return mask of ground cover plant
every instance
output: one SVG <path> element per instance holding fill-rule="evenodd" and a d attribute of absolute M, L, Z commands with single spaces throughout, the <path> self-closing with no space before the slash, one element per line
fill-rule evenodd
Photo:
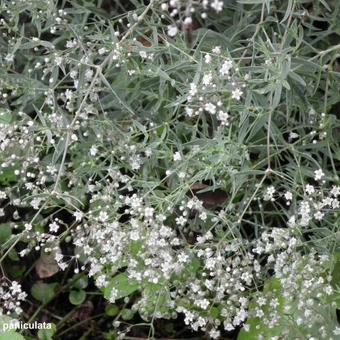
<path fill-rule="evenodd" d="M 340 110 L 340 2 L 335 0 L 58 0 L 0 0 L 0 340 L 52 339 L 340 339 L 340 226 L 339 222 Z M 48 322 L 51 329 L 4 329 L 4 325 L 16 321 L 29 324 Z"/>

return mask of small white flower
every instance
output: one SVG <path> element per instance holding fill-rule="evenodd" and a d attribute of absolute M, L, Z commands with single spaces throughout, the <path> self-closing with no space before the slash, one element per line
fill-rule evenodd
<path fill-rule="evenodd" d="M 144 51 L 140 51 L 139 54 L 141 58 L 146 59 L 147 57 L 147 53 Z"/>
<path fill-rule="evenodd" d="M 307 184 L 305 189 L 308 195 L 310 195 L 314 193 L 315 193 L 315 189 L 314 186 Z"/>
<path fill-rule="evenodd" d="M 105 47 L 103 47 L 98 50 L 99 55 L 102 55 L 106 53 L 107 51 Z"/>
<path fill-rule="evenodd" d="M 291 140 L 295 139 L 299 137 L 299 134 L 298 134 L 294 132 L 290 132 L 289 136 L 289 140 Z"/>
<path fill-rule="evenodd" d="M 330 192 L 332 196 L 337 197 L 339 194 L 340 196 L 340 186 L 333 186 Z"/>
<path fill-rule="evenodd" d="M 192 117 L 194 114 L 194 110 L 191 108 L 190 107 L 186 107 L 185 109 L 186 113 L 189 117 Z"/>
<path fill-rule="evenodd" d="M 206 74 L 205 73 L 202 79 L 202 84 L 206 86 L 207 86 L 211 85 L 212 81 L 212 74 L 210 73 Z"/>
<path fill-rule="evenodd" d="M 288 191 L 284 194 L 286 200 L 291 201 L 293 197 L 292 193 Z"/>
<path fill-rule="evenodd" d="M 212 8 L 217 12 L 221 12 L 223 9 L 223 1 L 219 0 L 212 0 L 214 1 L 210 4 L 211 8 Z"/>
<path fill-rule="evenodd" d="M 178 28 L 176 26 L 172 25 L 173 26 L 168 26 L 168 30 L 167 32 L 168 36 L 172 37 L 176 36 L 178 32 Z"/>
<path fill-rule="evenodd" d="M 229 75 L 229 73 L 231 69 L 233 66 L 233 64 L 231 60 L 227 59 L 222 65 L 220 69 L 220 74 L 223 75 Z"/>
<path fill-rule="evenodd" d="M 323 219 L 324 215 L 324 213 L 323 213 L 319 211 L 315 213 L 314 216 L 316 220 L 321 221 Z"/>
<path fill-rule="evenodd" d="M 337 326 L 333 331 L 333 334 L 336 335 L 340 335 L 340 327 Z"/>
<path fill-rule="evenodd" d="M 24 226 L 26 231 L 28 231 L 32 230 L 32 225 L 28 223 L 27 222 Z"/>
<path fill-rule="evenodd" d="M 204 60 L 206 64 L 210 64 L 212 60 L 212 58 L 210 54 L 206 54 L 204 58 Z"/>
<path fill-rule="evenodd" d="M 74 48 L 77 44 L 78 43 L 74 40 L 70 40 L 66 42 L 66 48 Z"/>
<path fill-rule="evenodd" d="M 78 141 L 78 138 L 76 134 L 72 134 L 71 136 L 71 140 L 76 141 Z"/>
<path fill-rule="evenodd" d="M 205 212 L 201 212 L 199 216 L 199 217 L 202 221 L 206 221 L 207 217 L 207 213 Z"/>
<path fill-rule="evenodd" d="M 274 198 L 273 196 L 276 190 L 275 190 L 274 186 L 269 186 L 271 187 L 268 187 L 264 196 L 264 200 L 267 201 L 272 200 L 273 202 Z"/>
<path fill-rule="evenodd" d="M 212 51 L 214 53 L 219 55 L 221 52 L 221 47 L 220 46 L 216 46 Z"/>
<path fill-rule="evenodd" d="M 319 170 L 315 170 L 314 173 L 314 179 L 317 181 L 322 179 L 325 175 L 323 171 L 321 170 L 323 169 L 317 169 Z"/>
<path fill-rule="evenodd" d="M 98 217 L 99 221 L 104 222 L 106 222 L 107 221 L 109 217 L 107 213 L 108 212 L 102 211 L 100 212 Z"/>
<path fill-rule="evenodd" d="M 90 155 L 92 156 L 96 156 L 96 155 L 98 151 L 97 147 L 94 145 L 92 145 L 90 149 Z"/>
<path fill-rule="evenodd" d="M 237 100 L 241 100 L 240 99 L 243 93 L 241 89 L 237 88 L 236 89 L 232 91 L 232 98 Z"/>
<path fill-rule="evenodd" d="M 212 329 L 209 333 L 210 337 L 214 339 L 216 339 L 220 337 L 220 331 L 215 329 Z"/>
<path fill-rule="evenodd" d="M 192 18 L 190 17 L 186 17 L 183 22 L 186 26 L 187 24 L 187 26 L 192 24 Z"/>
<path fill-rule="evenodd" d="M 163 11 L 167 11 L 169 7 L 168 4 L 164 3 L 161 4 L 161 8 Z"/>
<path fill-rule="evenodd" d="M 55 221 L 49 225 L 49 231 L 54 233 L 58 232 L 58 231 L 60 227 Z"/>
<path fill-rule="evenodd" d="M 182 156 L 181 156 L 180 152 L 176 151 L 178 152 L 175 152 L 174 156 L 173 154 L 173 159 L 175 162 L 178 161 L 182 160 Z"/>
<path fill-rule="evenodd" d="M 215 105 L 211 103 L 206 103 L 204 107 L 205 110 L 211 114 L 215 114 L 216 112 L 216 105 Z"/>
<path fill-rule="evenodd" d="M 193 97 L 194 96 L 196 95 L 198 91 L 197 88 L 196 84 L 195 83 L 191 83 L 190 86 L 190 88 L 189 95 Z"/>
<path fill-rule="evenodd" d="M 75 217 L 76 221 L 81 221 L 83 217 L 83 213 L 81 211 L 77 211 L 72 215 Z"/>

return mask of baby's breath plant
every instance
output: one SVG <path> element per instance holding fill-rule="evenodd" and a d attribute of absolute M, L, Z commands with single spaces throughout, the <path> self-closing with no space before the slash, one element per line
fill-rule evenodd
<path fill-rule="evenodd" d="M 6 315 L 25 322 L 46 321 L 56 324 L 49 334 L 22 329 L 20 337 L 46 339 L 118 339 L 188 337 L 194 335 L 201 339 L 340 339 L 340 329 L 337 314 L 340 296 L 339 165 L 340 2 L 332 0 L 148 0 L 113 1 L 105 0 L 0 0 L 0 320 Z"/>

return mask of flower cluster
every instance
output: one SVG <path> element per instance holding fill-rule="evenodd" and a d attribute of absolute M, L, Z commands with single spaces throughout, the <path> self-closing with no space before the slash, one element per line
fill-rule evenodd
<path fill-rule="evenodd" d="M 9 281 L 3 278 L 0 283 L 0 302 L 1 300 L 0 309 L 0 316 L 5 315 L 14 315 L 19 316 L 22 312 L 21 302 L 26 300 L 27 294 L 23 291 L 21 286 L 18 282 L 14 281 Z"/>
<path fill-rule="evenodd" d="M 337 99 L 336 72 L 324 72 L 317 58 L 334 53 L 334 45 L 324 54 L 311 55 L 328 39 L 320 39 L 310 23 L 306 31 L 305 18 L 299 30 L 295 25 L 300 15 L 276 2 L 262 8 L 254 1 L 237 5 L 223 0 L 175 0 L 142 2 L 132 10 L 138 1 L 125 2 L 99 1 L 97 7 L 86 0 L 80 7 L 72 2 L 37 0 L 1 1 L 0 32 L 4 40 L 0 47 L 0 223 L 6 223 L 0 236 L 1 269 L 7 277 L 6 265 L 18 255 L 29 262 L 37 256 L 48 257 L 52 268 L 48 275 L 67 269 L 64 274 L 87 275 L 109 303 L 130 308 L 150 324 L 157 318 L 173 319 L 183 316 L 184 323 L 194 331 L 203 331 L 213 339 L 226 338 L 225 334 L 239 330 L 253 332 L 261 339 L 282 337 L 295 339 L 297 330 L 310 339 L 330 339 L 340 332 L 336 321 L 320 324 L 320 315 L 329 311 L 335 312 L 338 282 L 332 270 L 337 263 L 340 196 L 336 135 L 340 126 L 338 119 L 328 108 Z M 0 286 L 0 314 L 20 314 L 26 295 L 16 281 L 2 280 Z M 221 13 L 226 6 L 226 15 L 216 17 L 207 30 L 195 30 L 197 26 L 209 22 L 208 13 Z M 287 13 L 278 27 L 273 18 Z M 267 8 L 277 13 L 265 16 Z M 306 64 L 314 70 L 306 75 Z"/>
<path fill-rule="evenodd" d="M 217 13 L 219 13 L 223 10 L 224 4 L 222 0 L 195 0 L 191 1 L 175 0 L 166 0 L 161 3 L 161 9 L 163 13 L 168 13 L 170 17 L 174 18 L 179 24 L 183 24 L 185 28 L 186 27 L 192 25 L 194 16 L 199 15 L 202 19 L 206 19 L 208 15 L 207 12 L 211 10 Z M 177 25 L 168 27 L 168 36 L 174 36 L 178 33 Z"/>
<path fill-rule="evenodd" d="M 290 217 L 289 222 L 289 226 L 294 227 L 299 226 L 306 227 L 310 225 L 313 220 L 317 222 L 322 221 L 326 214 L 332 212 L 338 212 L 340 207 L 339 194 L 340 196 L 340 187 L 335 185 L 330 189 L 326 189 L 322 187 L 316 187 L 312 185 L 307 184 L 304 189 L 305 192 L 304 199 L 298 202 L 298 206 L 295 213 Z M 320 179 L 324 176 L 318 175 L 318 178 Z"/>
<path fill-rule="evenodd" d="M 226 53 L 218 46 L 203 55 L 202 67 L 199 78 L 196 76 L 194 81 L 190 83 L 187 98 L 187 104 L 185 107 L 185 114 L 189 117 L 193 117 L 200 116 L 204 114 L 214 117 L 219 121 L 221 125 L 229 125 L 231 112 L 230 111 L 235 103 L 240 100 L 244 93 L 245 82 L 247 78 L 243 79 L 239 73 L 239 69 L 233 60 L 229 57 L 224 55 Z"/>

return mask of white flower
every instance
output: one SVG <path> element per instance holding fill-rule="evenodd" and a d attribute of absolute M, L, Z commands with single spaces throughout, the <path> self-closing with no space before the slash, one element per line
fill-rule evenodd
<path fill-rule="evenodd" d="M 319 170 L 315 170 L 314 173 L 314 179 L 317 181 L 322 179 L 325 175 L 323 171 L 321 170 L 323 169 L 317 169 Z"/>
<path fill-rule="evenodd" d="M 49 225 L 49 228 L 50 232 L 54 232 L 55 234 L 59 229 L 60 227 L 55 221 Z"/>
<path fill-rule="evenodd" d="M 186 107 L 185 109 L 186 113 L 189 117 L 192 117 L 194 114 L 194 110 L 191 108 L 190 107 Z"/>
<path fill-rule="evenodd" d="M 154 213 L 154 209 L 150 207 L 146 207 L 144 211 L 144 216 L 148 218 L 152 218 Z"/>
<path fill-rule="evenodd" d="M 181 263 L 186 263 L 188 261 L 189 257 L 188 255 L 183 252 L 179 254 L 178 257 L 178 261 Z"/>
<path fill-rule="evenodd" d="M 100 212 L 98 217 L 99 221 L 104 222 L 106 222 L 107 221 L 109 217 L 107 213 L 108 212 L 102 211 Z"/>
<path fill-rule="evenodd" d="M 204 58 L 204 60 L 206 64 L 210 64 L 212 60 L 212 58 L 210 54 L 206 54 Z"/>
<path fill-rule="evenodd" d="M 240 99 L 243 93 L 241 89 L 237 88 L 236 89 L 232 91 L 232 98 L 237 100 L 241 100 Z"/>
<path fill-rule="evenodd" d="M 85 73 L 85 79 L 89 81 L 93 78 L 94 73 L 92 69 L 87 69 Z"/>
<path fill-rule="evenodd" d="M 211 8 L 212 8 L 217 12 L 221 12 L 223 9 L 223 1 L 219 0 L 215 0 L 210 4 Z"/>
<path fill-rule="evenodd" d="M 65 96 L 67 100 L 72 100 L 73 94 L 73 92 L 69 89 L 68 88 L 65 92 Z"/>
<path fill-rule="evenodd" d="M 12 292 L 12 294 L 16 294 L 21 292 L 21 286 L 18 282 L 14 281 L 12 281 L 12 285 L 11 285 L 10 289 Z"/>
<path fill-rule="evenodd" d="M 284 194 L 286 200 L 291 201 L 293 197 L 292 193 L 288 191 Z"/>
<path fill-rule="evenodd" d="M 212 48 L 212 52 L 216 54 L 220 54 L 221 52 L 221 47 L 220 46 L 216 46 L 213 50 Z"/>
<path fill-rule="evenodd" d="M 195 83 L 191 83 L 190 86 L 190 90 L 189 92 L 190 96 L 195 96 L 197 93 L 197 87 Z"/>
<path fill-rule="evenodd" d="M 32 224 L 26 223 L 24 226 L 26 231 L 28 231 L 32 230 Z"/>
<path fill-rule="evenodd" d="M 199 216 L 200 219 L 204 221 L 207 219 L 207 213 L 205 212 L 201 212 Z"/>
<path fill-rule="evenodd" d="M 333 186 L 330 192 L 332 196 L 337 197 L 339 194 L 340 196 L 340 186 Z"/>
<path fill-rule="evenodd" d="M 162 5 L 161 3 L 161 8 L 163 11 L 167 11 L 168 9 L 168 4 L 164 3 Z"/>
<path fill-rule="evenodd" d="M 323 213 L 319 211 L 315 213 L 314 216 L 316 220 L 321 221 L 323 219 L 324 215 L 324 213 Z"/>
<path fill-rule="evenodd" d="M 78 141 L 78 138 L 76 134 L 72 134 L 71 136 L 71 140 L 76 141 Z"/>
<path fill-rule="evenodd" d="M 94 145 L 92 145 L 90 149 L 90 155 L 92 156 L 96 156 L 96 155 L 98 151 L 97 147 Z"/>
<path fill-rule="evenodd" d="M 216 112 L 216 105 L 215 105 L 211 103 L 206 103 L 204 107 L 205 110 L 211 114 L 215 114 Z"/>
<path fill-rule="evenodd" d="M 299 134 L 298 134 L 294 132 L 290 132 L 289 136 L 289 140 L 291 140 L 295 139 L 299 137 Z"/>
<path fill-rule="evenodd" d="M 220 337 L 220 331 L 215 329 L 212 329 L 209 333 L 210 337 L 214 339 L 216 339 Z"/>
<path fill-rule="evenodd" d="M 66 42 L 66 48 L 74 48 L 77 44 L 78 43 L 74 40 L 70 40 Z"/>
<path fill-rule="evenodd" d="M 147 53 L 144 51 L 140 51 L 139 54 L 141 58 L 146 59 L 147 57 Z"/>
<path fill-rule="evenodd" d="M 212 82 L 212 74 L 210 73 L 206 74 L 205 73 L 202 79 L 202 81 L 203 85 L 207 86 L 211 84 Z"/>
<path fill-rule="evenodd" d="M 221 110 L 220 110 L 218 114 L 218 118 L 221 122 L 222 125 L 228 125 L 229 114 L 228 113 Z"/>
<path fill-rule="evenodd" d="M 99 55 L 102 55 L 106 53 L 107 51 L 105 47 L 103 47 L 98 50 Z"/>
<path fill-rule="evenodd" d="M 77 211 L 72 215 L 75 217 L 76 221 L 81 221 L 81 220 L 83 217 L 83 213 L 79 211 Z"/>
<path fill-rule="evenodd" d="M 168 30 L 167 32 L 168 36 L 172 37 L 176 36 L 178 32 L 178 28 L 176 26 L 172 25 L 173 26 L 168 26 Z"/>
<path fill-rule="evenodd" d="M 186 17 L 183 22 L 186 26 L 187 24 L 187 26 L 192 24 L 192 18 L 190 17 Z"/>
<path fill-rule="evenodd" d="M 315 190 L 314 186 L 307 184 L 305 189 L 308 195 L 310 195 L 314 193 L 315 191 Z"/>
<path fill-rule="evenodd" d="M 269 186 L 271 187 L 268 187 L 264 196 L 264 199 L 265 201 L 274 200 L 273 196 L 276 190 L 275 190 L 274 186 Z"/>
<path fill-rule="evenodd" d="M 233 64 L 231 60 L 227 59 L 222 65 L 220 69 L 220 74 L 223 75 L 228 75 L 229 73 L 229 72 L 233 66 Z"/>
<path fill-rule="evenodd" d="M 340 335 L 340 327 L 337 326 L 333 331 L 333 334 L 336 335 Z"/>
<path fill-rule="evenodd" d="M 173 159 L 175 162 L 178 161 L 182 160 L 182 156 L 181 156 L 180 152 L 176 151 L 178 152 L 175 152 L 174 156 L 173 154 Z"/>

